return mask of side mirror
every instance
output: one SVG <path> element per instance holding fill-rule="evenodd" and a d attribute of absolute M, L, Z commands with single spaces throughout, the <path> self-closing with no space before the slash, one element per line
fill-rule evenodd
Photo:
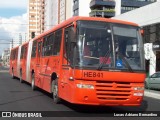
<path fill-rule="evenodd" d="M 143 37 L 144 35 L 144 30 L 142 29 L 141 28 L 140 32 Z"/>

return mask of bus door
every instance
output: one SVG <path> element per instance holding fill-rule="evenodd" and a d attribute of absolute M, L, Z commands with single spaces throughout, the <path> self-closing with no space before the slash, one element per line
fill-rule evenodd
<path fill-rule="evenodd" d="M 68 97 L 70 97 L 68 93 L 73 92 L 71 89 L 72 83 L 73 83 L 71 79 L 72 79 L 72 74 L 70 77 L 71 65 L 71 61 L 73 61 L 69 58 L 71 58 L 71 41 L 72 37 L 70 36 L 74 35 L 73 30 L 73 26 L 68 26 L 70 27 L 65 28 L 64 35 L 64 45 L 62 64 L 62 74 L 63 78 L 62 76 L 61 86 L 64 91 L 63 92 L 64 97 L 65 95 L 65 99 L 71 99 Z"/>
<path fill-rule="evenodd" d="M 41 74 L 40 76 L 41 70 L 41 63 L 42 49 L 42 40 L 39 40 L 38 43 L 38 52 L 36 62 L 36 72 L 35 76 L 37 80 L 36 79 L 37 83 L 37 86 L 40 86 Z"/>

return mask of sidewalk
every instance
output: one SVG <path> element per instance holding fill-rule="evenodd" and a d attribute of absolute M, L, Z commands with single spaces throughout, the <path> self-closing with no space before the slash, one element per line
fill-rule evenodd
<path fill-rule="evenodd" d="M 144 96 L 151 97 L 156 99 L 160 99 L 160 89 L 159 91 L 157 90 L 146 90 L 145 88 Z"/>
<path fill-rule="evenodd" d="M 0 73 L 5 73 L 9 72 L 9 70 L 0 70 Z"/>

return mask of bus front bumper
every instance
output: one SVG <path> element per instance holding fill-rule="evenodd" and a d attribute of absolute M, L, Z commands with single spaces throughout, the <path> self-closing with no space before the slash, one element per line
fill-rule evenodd
<path fill-rule="evenodd" d="M 143 83 L 132 83 L 114 82 L 105 82 L 87 81 L 77 81 L 75 84 L 75 88 L 73 97 L 72 102 L 72 103 L 79 104 L 94 105 L 119 106 L 139 106 L 141 103 L 143 99 L 144 91 L 144 87 Z"/>

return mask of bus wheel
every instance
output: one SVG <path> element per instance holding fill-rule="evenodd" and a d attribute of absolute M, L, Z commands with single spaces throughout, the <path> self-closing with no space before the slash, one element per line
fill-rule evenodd
<path fill-rule="evenodd" d="M 12 71 L 12 79 L 15 79 L 14 72 L 13 68 Z"/>
<path fill-rule="evenodd" d="M 31 82 L 31 86 L 32 90 L 36 90 L 35 81 L 35 74 L 33 72 Z"/>
<path fill-rule="evenodd" d="M 22 71 L 20 71 L 20 76 L 19 80 L 20 78 L 20 83 L 23 83 L 22 76 Z"/>
<path fill-rule="evenodd" d="M 52 90 L 53 98 L 55 103 L 58 104 L 62 101 L 61 100 L 58 95 L 58 79 L 54 80 L 52 82 Z"/>

